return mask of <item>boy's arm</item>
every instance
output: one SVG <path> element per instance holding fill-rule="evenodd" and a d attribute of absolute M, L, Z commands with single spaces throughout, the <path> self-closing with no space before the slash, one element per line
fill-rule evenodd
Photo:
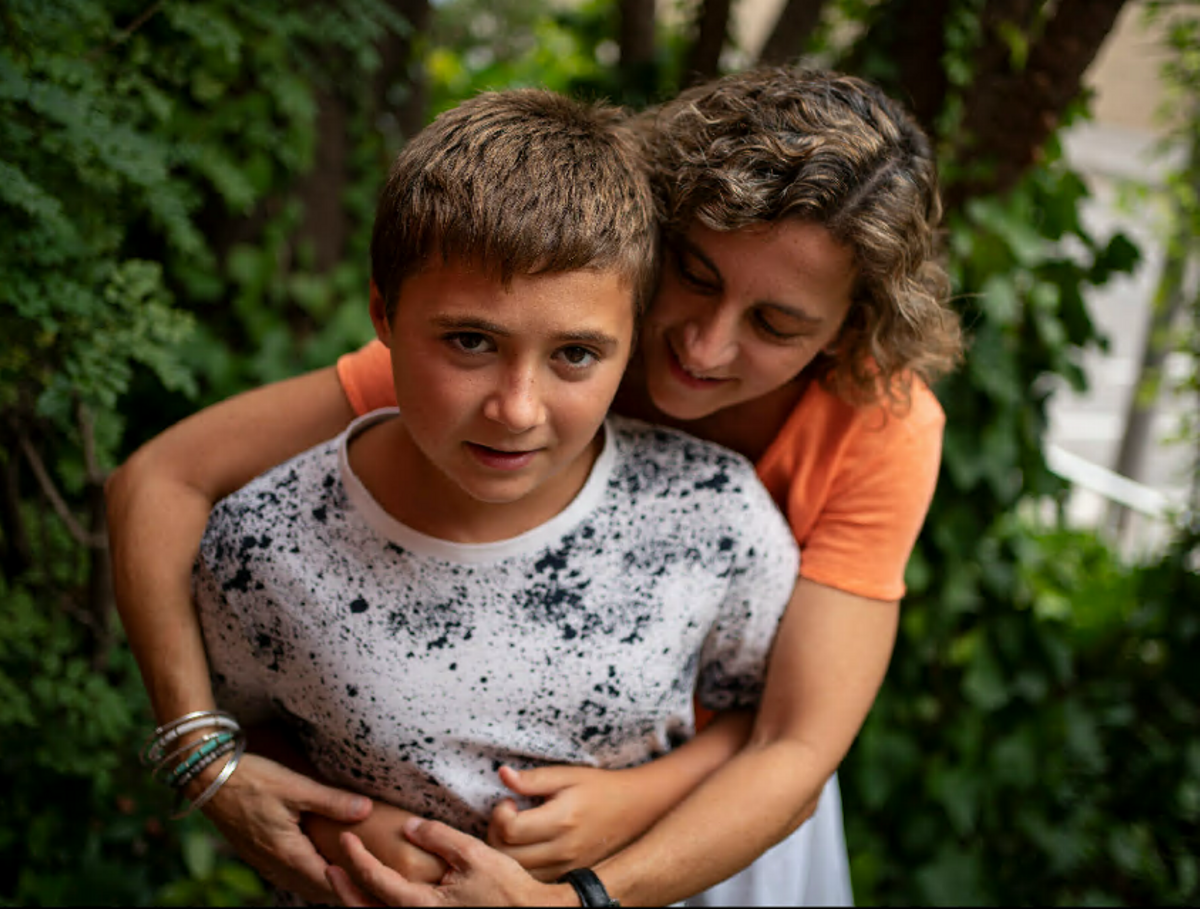
<path fill-rule="evenodd" d="M 338 433 L 354 416 L 332 367 L 240 395 L 201 411 L 149 441 L 112 475 L 106 486 L 110 550 L 117 607 L 159 723 L 167 722 L 191 711 L 215 708 L 202 637 L 191 595 L 191 571 L 212 504 L 264 470 Z M 224 788 L 203 809 L 232 841 L 252 827 L 257 852 L 243 856 L 273 881 L 288 880 L 288 887 L 316 898 L 330 899 L 321 861 L 298 825 L 300 811 L 314 811 L 349 821 L 363 818 L 370 809 L 370 801 L 305 779 L 268 760 L 248 755 Z M 195 781 L 201 792 L 215 770 Z M 302 879 L 293 881 L 298 868 Z"/>
<path fill-rule="evenodd" d="M 501 770 L 502 781 L 519 795 L 546 800 L 537 807 L 519 811 L 510 799 L 495 808 L 488 831 L 488 842 L 517 861 L 541 881 L 553 881 L 572 868 L 591 866 L 633 842 L 743 747 L 750 734 L 754 714 L 747 711 L 728 711 L 718 715 L 697 736 L 665 755 L 635 767 L 615 771 L 575 766 L 551 766 L 518 772 L 506 767 Z"/>

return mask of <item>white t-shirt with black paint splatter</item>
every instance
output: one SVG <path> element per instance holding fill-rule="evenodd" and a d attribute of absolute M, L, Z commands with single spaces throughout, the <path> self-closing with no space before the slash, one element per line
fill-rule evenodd
<path fill-rule="evenodd" d="M 693 734 L 693 690 L 711 708 L 752 705 L 760 693 L 768 649 L 796 578 L 799 557 L 792 535 L 746 459 L 673 430 L 610 417 L 603 450 L 578 496 L 552 520 L 513 539 L 487 544 L 456 544 L 417 533 L 385 513 L 348 467 L 346 440 L 373 422 L 397 416 L 394 410 L 365 415 L 344 434 L 267 473 L 217 505 L 205 533 L 195 573 L 195 590 L 218 701 L 248 723 L 282 717 L 299 734 L 311 759 L 328 780 L 479 834 L 497 800 L 510 795 L 495 773 L 503 762 L 519 768 L 560 762 L 618 769 L 651 759 Z"/>

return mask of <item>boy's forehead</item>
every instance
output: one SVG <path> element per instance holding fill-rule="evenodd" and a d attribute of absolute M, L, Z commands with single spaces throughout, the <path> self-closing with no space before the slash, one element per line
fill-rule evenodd
<path fill-rule="evenodd" d="M 431 284 L 435 284 L 452 297 L 462 297 L 497 294 L 501 295 L 512 294 L 515 286 L 535 284 L 554 278 L 568 279 L 575 276 L 578 280 L 571 282 L 577 289 L 591 287 L 609 303 L 618 294 L 626 300 L 632 311 L 636 305 L 636 293 L 629 276 L 617 266 L 591 266 L 572 270 L 542 271 L 536 267 L 529 271 L 511 271 L 501 263 L 490 263 L 480 259 L 457 257 L 446 258 L 440 254 L 432 254 L 423 259 L 420 266 L 401 285 L 398 303 L 403 304 L 411 279 L 424 275 L 431 280 L 417 282 L 427 294 Z"/>
<path fill-rule="evenodd" d="M 403 283 L 396 313 L 450 329 L 476 328 L 501 335 L 594 336 L 622 341 L 631 333 L 634 320 L 634 292 L 627 277 L 615 269 L 591 269 L 511 275 L 506 280 L 497 270 L 459 263 L 438 262 L 423 269 Z"/>

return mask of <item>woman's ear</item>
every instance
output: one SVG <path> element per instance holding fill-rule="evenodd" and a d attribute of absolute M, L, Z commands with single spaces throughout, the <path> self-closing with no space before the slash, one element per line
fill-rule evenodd
<path fill-rule="evenodd" d="M 391 334 L 391 326 L 383 296 L 373 279 L 369 283 L 369 306 L 370 316 L 378 338 L 385 346 L 390 348 Z"/>

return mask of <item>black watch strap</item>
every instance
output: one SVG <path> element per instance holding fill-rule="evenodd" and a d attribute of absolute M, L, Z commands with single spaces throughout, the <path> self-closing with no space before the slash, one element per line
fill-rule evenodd
<path fill-rule="evenodd" d="M 581 868 L 568 871 L 559 881 L 569 883 L 575 890 L 583 907 L 619 907 L 620 903 L 611 897 L 595 872 L 587 868 Z"/>

